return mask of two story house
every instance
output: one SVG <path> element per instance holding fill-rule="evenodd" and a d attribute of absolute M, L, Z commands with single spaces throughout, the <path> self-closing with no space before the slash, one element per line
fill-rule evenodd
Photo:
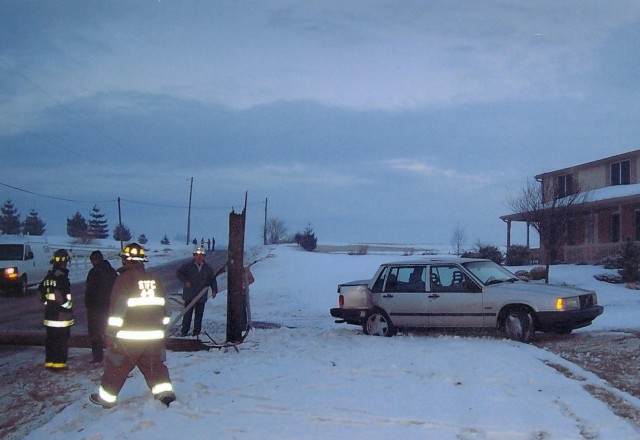
<path fill-rule="evenodd" d="M 561 198 L 578 191 L 585 194 L 573 207 L 571 217 L 567 224 L 561 241 L 555 243 L 556 262 L 577 263 L 598 263 L 608 256 L 613 256 L 618 253 L 623 242 L 629 238 L 640 242 L 640 149 L 629 152 L 574 166 L 540 174 L 535 177 L 541 186 L 542 194 L 548 194 L 544 189 L 553 186 L 554 197 Z M 507 246 L 511 245 L 511 230 L 512 222 L 527 222 L 529 218 L 524 212 L 499 217 L 507 223 Z M 543 260 L 546 253 L 541 239 L 540 255 Z M 529 225 L 527 225 L 527 241 L 529 241 Z"/>

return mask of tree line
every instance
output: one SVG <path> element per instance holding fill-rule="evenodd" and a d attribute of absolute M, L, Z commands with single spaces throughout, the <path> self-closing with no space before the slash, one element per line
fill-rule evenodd
<path fill-rule="evenodd" d="M 20 221 L 20 215 L 12 200 L 7 199 L 0 210 L 0 232 L 4 235 L 21 235 L 42 236 L 46 231 L 46 224 L 39 216 L 37 211 L 32 209 L 24 221 Z M 67 235 L 82 242 L 87 243 L 94 239 L 105 239 L 109 237 L 110 233 L 107 219 L 95 203 L 89 214 L 88 221 L 78 210 L 72 217 L 67 219 L 66 227 Z M 133 238 L 129 228 L 119 222 L 112 231 L 112 238 L 117 241 L 129 241 Z M 148 240 L 145 234 L 140 234 L 137 241 L 144 245 Z M 167 235 L 161 240 L 161 244 L 170 245 Z"/>

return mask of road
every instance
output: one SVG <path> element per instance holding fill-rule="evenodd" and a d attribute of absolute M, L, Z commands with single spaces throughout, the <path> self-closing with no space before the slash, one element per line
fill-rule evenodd
<path fill-rule="evenodd" d="M 42 321 L 43 317 L 43 306 L 37 296 L 35 288 L 30 288 L 27 295 L 19 296 L 2 292 L 0 296 L 0 332 L 27 332 L 40 331 L 44 332 Z M 72 329 L 72 335 L 79 335 L 87 333 L 86 309 L 84 303 L 85 281 L 72 284 L 71 288 L 74 305 L 74 316 L 75 324 Z M 152 267 L 147 269 L 160 278 L 168 294 L 174 294 L 181 290 L 181 285 L 175 274 L 177 267 L 190 259 L 184 259 Z M 216 271 L 227 263 L 227 254 L 226 250 L 210 252 L 206 257 L 206 261 Z"/>

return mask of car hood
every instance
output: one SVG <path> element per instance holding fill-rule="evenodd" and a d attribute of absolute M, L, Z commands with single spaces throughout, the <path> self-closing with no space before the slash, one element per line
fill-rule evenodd
<path fill-rule="evenodd" d="M 483 292 L 503 293 L 514 293 L 543 295 L 554 296 L 564 296 L 564 297 L 581 295 L 595 293 L 594 291 L 571 286 L 564 285 L 548 284 L 535 282 L 518 281 L 514 282 L 507 282 L 486 286 L 483 288 Z"/>

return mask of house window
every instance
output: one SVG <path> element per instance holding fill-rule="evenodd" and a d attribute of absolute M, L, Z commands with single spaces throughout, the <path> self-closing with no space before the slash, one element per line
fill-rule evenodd
<path fill-rule="evenodd" d="M 618 162 L 611 164 L 611 186 L 620 185 L 626 185 L 630 184 L 630 160 Z"/>
<path fill-rule="evenodd" d="M 615 243 L 620 241 L 620 214 L 618 213 L 613 213 L 611 219 L 611 241 Z"/>
<path fill-rule="evenodd" d="M 574 191 L 573 186 L 573 174 L 562 175 L 558 176 L 557 195 L 558 198 L 562 198 L 568 195 L 573 194 Z"/>

